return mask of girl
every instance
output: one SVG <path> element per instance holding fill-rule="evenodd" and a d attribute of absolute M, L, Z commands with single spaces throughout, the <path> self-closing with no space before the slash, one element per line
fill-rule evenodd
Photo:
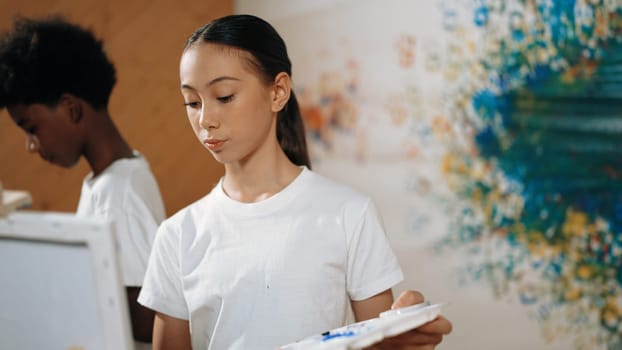
<path fill-rule="evenodd" d="M 187 41 L 180 63 L 181 89 L 190 123 L 198 139 L 225 168 L 225 175 L 208 195 L 180 211 L 162 224 L 158 231 L 139 302 L 155 311 L 154 349 L 271 349 L 344 324 L 350 306 L 357 321 L 368 319 L 391 307 L 393 300 L 391 287 L 402 280 L 402 272 L 385 236 L 378 214 L 370 199 L 310 171 L 303 126 L 296 99 L 291 89 L 291 66 L 283 40 L 269 24 L 253 15 L 235 15 L 218 19 L 197 30 Z M 396 340 L 433 347 L 452 326 L 442 318 L 415 332 L 407 333 Z M 421 300 L 407 300 L 417 296 L 412 293 L 403 297 L 401 303 L 410 304 Z"/>

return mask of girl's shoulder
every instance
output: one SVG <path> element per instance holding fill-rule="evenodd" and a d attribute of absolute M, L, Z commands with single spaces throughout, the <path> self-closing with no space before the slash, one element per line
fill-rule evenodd
<path fill-rule="evenodd" d="M 307 184 L 306 192 L 307 201 L 315 205 L 320 204 L 323 210 L 327 212 L 335 211 L 345 213 L 359 213 L 367 209 L 372 201 L 371 197 L 349 186 L 317 173 L 309 171 L 310 175 Z"/>
<path fill-rule="evenodd" d="M 162 222 L 161 227 L 170 230 L 186 229 L 195 227 L 200 220 L 208 216 L 214 206 L 213 204 L 215 195 L 212 190 L 207 195 L 181 209 Z"/>
<path fill-rule="evenodd" d="M 307 182 L 308 189 L 316 195 L 335 199 L 333 200 L 358 201 L 365 202 L 369 200 L 369 196 L 347 185 L 325 176 L 309 170 L 308 174 L 309 174 Z"/>

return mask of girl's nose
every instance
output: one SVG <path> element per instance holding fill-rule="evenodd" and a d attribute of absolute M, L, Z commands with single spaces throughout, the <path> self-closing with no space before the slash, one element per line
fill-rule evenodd
<path fill-rule="evenodd" d="M 40 145 L 39 141 L 36 135 L 28 134 L 26 140 L 26 148 L 28 152 L 33 153 L 38 152 Z"/>
<path fill-rule="evenodd" d="M 218 128 L 220 123 L 215 115 L 204 107 L 202 111 L 199 119 L 199 123 L 202 128 L 207 130 L 209 129 L 213 129 Z"/>

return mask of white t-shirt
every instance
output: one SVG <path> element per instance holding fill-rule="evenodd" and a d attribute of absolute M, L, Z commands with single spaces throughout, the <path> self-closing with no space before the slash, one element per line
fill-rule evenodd
<path fill-rule="evenodd" d="M 114 162 L 95 178 L 90 174 L 84 179 L 77 211 L 79 216 L 95 216 L 107 218 L 115 224 L 123 283 L 127 286 L 141 286 L 144 276 L 150 252 L 158 225 L 165 219 L 165 213 L 164 206 L 158 186 L 147 162 L 139 153 L 134 151 L 135 158 L 123 158 Z"/>
<path fill-rule="evenodd" d="M 370 199 L 304 168 L 301 174 L 281 192 L 257 203 L 242 203 L 231 199 L 222 191 L 222 180 L 208 195 L 169 218 L 158 229 L 143 286 L 138 302 L 145 306 L 174 317 L 189 320 L 193 349 L 271 349 L 344 324 L 350 307 L 349 300 L 363 300 L 392 287 L 404 278 L 386 237 L 378 214 Z"/>

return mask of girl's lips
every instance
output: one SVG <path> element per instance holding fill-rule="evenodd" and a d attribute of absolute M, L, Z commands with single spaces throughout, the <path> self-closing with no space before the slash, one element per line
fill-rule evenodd
<path fill-rule="evenodd" d="M 207 147 L 209 150 L 216 151 L 220 150 L 223 146 L 226 141 L 227 140 L 208 139 L 210 140 L 205 140 L 204 143 Z"/>

